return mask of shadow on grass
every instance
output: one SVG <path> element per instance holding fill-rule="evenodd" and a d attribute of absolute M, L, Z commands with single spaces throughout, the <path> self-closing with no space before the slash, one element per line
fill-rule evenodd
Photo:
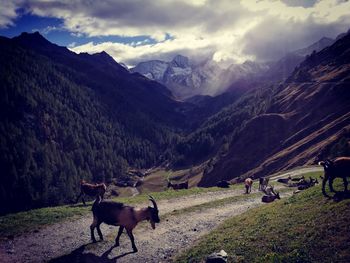
<path fill-rule="evenodd" d="M 350 199 L 350 191 L 340 191 L 336 192 L 332 198 L 335 202 L 339 202 L 347 199 Z"/>
<path fill-rule="evenodd" d="M 66 255 L 50 260 L 49 263 L 116 263 L 118 259 L 130 254 L 137 253 L 132 251 L 131 252 L 127 252 L 112 258 L 108 258 L 108 256 L 115 247 L 116 246 L 111 247 L 100 256 L 94 254 L 90 252 L 88 253 L 84 253 L 85 247 L 87 245 L 83 245 L 71 252 L 70 254 Z"/>

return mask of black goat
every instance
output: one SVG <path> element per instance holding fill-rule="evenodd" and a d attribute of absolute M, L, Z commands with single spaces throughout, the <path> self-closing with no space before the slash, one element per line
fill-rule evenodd
<path fill-rule="evenodd" d="M 170 182 L 169 180 L 168 182 L 168 186 L 166 187 L 170 188 L 171 187 L 175 190 L 184 189 L 188 189 L 188 181 L 186 181 L 182 183 L 175 184 Z"/>
<path fill-rule="evenodd" d="M 223 180 L 219 181 L 216 185 L 217 187 L 224 188 L 229 188 L 230 187 L 230 183 L 229 182 L 225 180 Z"/>
<path fill-rule="evenodd" d="M 329 182 L 329 187 L 331 192 L 335 192 L 333 187 L 333 183 L 334 179 L 338 177 L 343 179 L 343 180 L 345 191 L 348 191 L 348 184 L 347 179 L 346 177 L 350 176 L 350 157 L 338 157 L 337 159 L 331 160 L 328 159 L 324 161 L 319 162 L 319 165 L 322 165 L 324 168 L 324 177 L 322 183 L 322 192 L 324 196 L 329 197 L 325 190 L 325 186 L 327 181 Z"/>

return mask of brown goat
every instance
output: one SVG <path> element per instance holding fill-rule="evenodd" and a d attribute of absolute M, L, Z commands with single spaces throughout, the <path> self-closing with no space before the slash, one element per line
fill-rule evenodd
<path fill-rule="evenodd" d="M 253 180 L 250 178 L 246 178 L 244 182 L 246 191 L 245 193 L 248 194 L 252 191 L 251 190 L 253 184 Z"/>
<path fill-rule="evenodd" d="M 319 165 L 322 165 L 324 168 L 324 176 L 322 184 L 322 192 L 324 196 L 329 197 L 325 190 L 325 186 L 327 181 L 329 182 L 329 187 L 331 192 L 335 192 L 334 188 L 333 187 L 333 183 L 334 179 L 338 177 L 343 179 L 344 186 L 345 190 L 345 192 L 349 190 L 347 188 L 348 186 L 347 177 L 350 176 L 350 157 L 338 157 L 337 159 L 331 160 L 328 159 L 324 161 L 319 162 Z"/>
<path fill-rule="evenodd" d="M 188 189 L 188 181 L 186 181 L 182 183 L 174 184 L 169 181 L 168 182 L 168 183 L 167 187 L 169 188 L 171 187 L 175 190 L 184 189 Z"/>
<path fill-rule="evenodd" d="M 149 200 L 153 203 L 153 207 L 149 206 L 145 208 L 137 209 L 133 207 L 124 205 L 125 204 L 109 201 L 101 201 L 101 197 L 97 196 L 92 208 L 93 216 L 93 222 L 90 227 L 92 242 L 97 242 L 94 235 L 94 231 L 95 227 L 101 240 L 103 240 L 103 236 L 100 227 L 100 223 L 105 223 L 109 225 L 120 226 L 117 236 L 115 240 L 115 246 L 119 246 L 119 240 L 122 233 L 125 228 L 129 237 L 131 241 L 134 252 L 138 251 L 135 244 L 133 235 L 132 231 L 140 221 L 146 220 L 150 221 L 152 228 L 155 229 L 155 223 L 160 223 L 159 214 L 158 216 L 159 211 L 156 203 L 153 197 L 151 195 Z"/>
<path fill-rule="evenodd" d="M 92 184 L 88 183 L 83 180 L 82 179 L 80 184 L 81 188 L 81 191 L 78 197 L 77 198 L 75 203 L 77 203 L 80 197 L 82 197 L 83 204 L 86 205 L 84 198 L 85 194 L 86 195 L 93 197 L 100 196 L 102 200 L 103 198 L 107 188 L 105 184 L 104 183 L 98 184 Z"/>

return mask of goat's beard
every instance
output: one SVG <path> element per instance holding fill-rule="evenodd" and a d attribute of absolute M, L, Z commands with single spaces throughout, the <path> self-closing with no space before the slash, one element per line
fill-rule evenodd
<path fill-rule="evenodd" d="M 155 222 L 151 221 L 150 222 L 152 229 L 155 229 Z"/>

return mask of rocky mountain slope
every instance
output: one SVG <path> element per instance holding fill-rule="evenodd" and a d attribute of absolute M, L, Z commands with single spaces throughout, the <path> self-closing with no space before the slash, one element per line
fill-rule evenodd
<path fill-rule="evenodd" d="M 212 95 L 216 92 L 212 89 L 219 80 L 218 78 L 222 70 L 218 64 L 213 61 L 209 60 L 197 65 L 192 64 L 186 56 L 178 55 L 173 58 L 173 60 L 168 62 L 157 60 L 142 62 L 131 69 L 131 72 L 137 72 L 153 80 L 155 80 L 167 86 L 173 93 L 177 97 L 181 99 L 185 99 L 195 95 Z"/>
<path fill-rule="evenodd" d="M 243 178 L 250 176 L 255 178 L 277 171 L 300 165 L 313 163 L 320 158 L 327 147 L 336 143 L 344 137 L 348 137 L 350 130 L 350 91 L 348 85 L 350 78 L 350 35 L 347 34 L 332 45 L 307 57 L 294 71 L 292 75 L 281 85 L 276 87 L 272 90 L 273 94 L 269 102 L 263 99 L 266 107 L 251 118 L 246 120 L 245 124 L 232 135 L 232 140 L 227 152 L 213 161 L 210 168 L 203 178 L 200 184 L 204 186 L 211 185 L 221 179 Z"/>

